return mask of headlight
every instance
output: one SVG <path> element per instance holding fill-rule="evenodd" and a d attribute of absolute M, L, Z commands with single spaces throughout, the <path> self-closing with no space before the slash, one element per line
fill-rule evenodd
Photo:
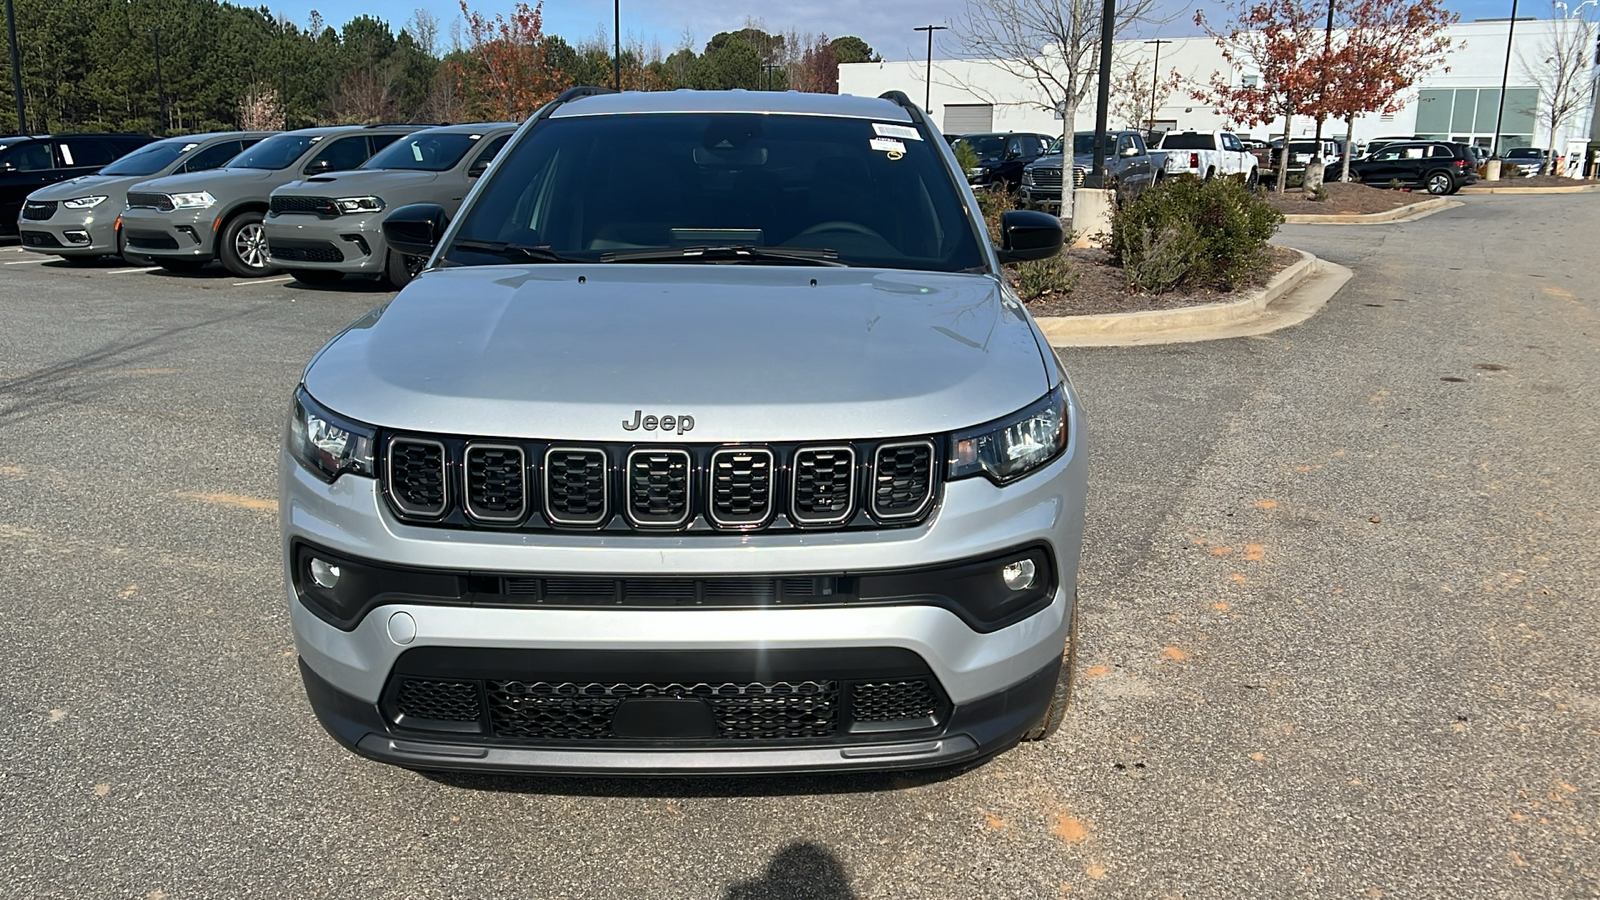
<path fill-rule="evenodd" d="M 103 195 L 92 196 L 70 199 L 61 203 L 65 208 L 76 210 L 91 209 L 105 201 L 107 197 Z"/>
<path fill-rule="evenodd" d="M 330 483 L 346 472 L 370 477 L 374 475 L 373 449 L 375 432 L 372 427 L 346 419 L 323 408 L 312 399 L 304 389 L 296 390 L 294 407 L 286 438 L 289 451 L 296 459 Z"/>
<path fill-rule="evenodd" d="M 172 194 L 171 197 L 174 207 L 179 209 L 188 208 L 207 208 L 215 204 L 216 200 L 208 191 Z"/>
<path fill-rule="evenodd" d="M 1022 176 L 1022 183 L 1030 185 L 1034 184 L 1034 173 L 1032 169 L 1025 169 Z"/>
<path fill-rule="evenodd" d="M 975 168 L 970 168 L 966 170 L 966 174 L 970 177 L 975 177 L 980 176 L 984 173 L 984 169 L 980 166 Z"/>
<path fill-rule="evenodd" d="M 983 474 L 999 485 L 1016 480 L 1056 458 L 1067 447 L 1069 410 L 1064 383 L 1035 403 L 1017 413 L 979 427 L 951 435 L 948 456 L 950 461 L 947 478 L 951 480 Z"/>
<path fill-rule="evenodd" d="M 335 204 L 341 213 L 349 214 L 377 212 L 385 209 L 385 204 L 380 198 L 370 196 L 366 197 L 343 198 L 335 200 Z"/>

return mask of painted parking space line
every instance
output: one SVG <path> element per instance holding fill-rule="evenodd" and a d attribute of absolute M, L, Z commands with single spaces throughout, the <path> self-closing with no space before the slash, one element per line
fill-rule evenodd
<path fill-rule="evenodd" d="M 292 276 L 283 276 L 277 278 L 255 279 L 249 281 L 237 282 L 233 283 L 232 286 L 243 286 L 267 284 L 282 283 L 292 280 Z"/>
<path fill-rule="evenodd" d="M 4 262 L 3 265 L 37 264 L 49 261 L 44 259 L 29 259 Z"/>
<path fill-rule="evenodd" d="M 145 273 L 159 271 L 161 267 L 156 266 L 145 268 L 129 268 L 113 270 L 106 273 L 112 275 L 118 274 Z"/>

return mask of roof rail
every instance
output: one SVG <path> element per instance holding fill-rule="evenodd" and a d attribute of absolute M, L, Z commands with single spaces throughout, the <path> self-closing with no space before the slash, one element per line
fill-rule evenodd
<path fill-rule="evenodd" d="M 368 124 L 362 127 L 369 128 L 401 127 L 410 126 L 439 127 L 453 124 L 448 122 L 393 122 L 389 123 L 374 123 Z"/>
<path fill-rule="evenodd" d="M 924 111 L 902 91 L 892 90 L 879 95 L 879 99 L 889 100 L 906 109 L 911 116 L 914 122 L 921 122 L 930 124 Z"/>
<path fill-rule="evenodd" d="M 536 122 L 550 117 L 558 107 L 564 104 L 587 96 L 618 93 L 611 88 L 592 86 L 577 86 L 568 89 L 539 109 L 532 117 L 532 121 Z"/>

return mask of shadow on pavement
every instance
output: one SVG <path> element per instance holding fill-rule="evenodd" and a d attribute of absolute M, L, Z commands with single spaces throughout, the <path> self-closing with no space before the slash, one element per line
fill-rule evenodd
<path fill-rule="evenodd" d="M 848 876 L 839 860 L 826 848 L 811 842 L 796 842 L 783 847 L 770 861 L 765 872 L 758 878 L 732 885 L 724 895 L 724 900 L 854 900 L 858 896 L 850 886 Z"/>

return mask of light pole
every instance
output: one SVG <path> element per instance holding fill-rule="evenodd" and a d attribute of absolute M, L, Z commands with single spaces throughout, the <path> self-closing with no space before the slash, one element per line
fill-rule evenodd
<path fill-rule="evenodd" d="M 18 44 L 15 25 L 15 20 L 12 0 L 5 0 L 5 13 L 9 42 L 11 69 L 17 119 L 18 123 L 17 128 L 19 134 L 28 134 L 25 119 L 25 102 L 23 93 Z"/>
<path fill-rule="evenodd" d="M 169 126 L 169 119 L 161 66 L 159 26 L 154 26 L 151 30 L 154 48 L 154 60 L 161 120 L 161 135 L 165 137 L 165 133 Z"/>
<path fill-rule="evenodd" d="M 1512 0 L 1511 16 L 1508 25 L 1508 32 L 1506 58 L 1503 70 L 1497 115 L 1495 133 L 1492 144 L 1491 159 L 1498 159 L 1504 108 L 1509 69 L 1512 52 L 1512 42 L 1517 12 L 1517 0 Z"/>
<path fill-rule="evenodd" d="M 1086 181 L 1085 187 L 1104 188 L 1105 160 L 1105 144 L 1108 128 L 1110 81 L 1110 70 L 1112 59 L 1112 43 L 1114 38 L 1115 0 L 1103 0 L 1099 52 L 1100 71 L 1097 98 L 1096 121 L 1091 172 Z M 1067 173 L 1068 169 L 1064 161 L 1063 172 Z"/>
<path fill-rule="evenodd" d="M 773 72 L 778 69 L 782 68 L 781 64 L 767 63 L 761 66 L 766 76 L 766 82 L 765 89 L 769 91 L 773 90 Z"/>
<path fill-rule="evenodd" d="M 1156 107 L 1156 97 L 1159 81 L 1159 54 L 1161 45 L 1173 43 L 1171 40 L 1156 39 L 1144 41 L 1145 45 L 1155 45 L 1155 56 L 1153 64 L 1152 85 L 1152 92 L 1148 125 L 1148 133 L 1154 133 L 1154 111 Z"/>
<path fill-rule="evenodd" d="M 925 75 L 925 93 L 924 112 L 931 116 L 931 64 L 934 32 L 940 30 L 948 30 L 947 26 L 928 25 L 914 28 L 913 31 L 927 31 L 927 69 Z"/>
<path fill-rule="evenodd" d="M 614 85 L 614 90 L 620 91 L 620 0 L 614 0 Z"/>

